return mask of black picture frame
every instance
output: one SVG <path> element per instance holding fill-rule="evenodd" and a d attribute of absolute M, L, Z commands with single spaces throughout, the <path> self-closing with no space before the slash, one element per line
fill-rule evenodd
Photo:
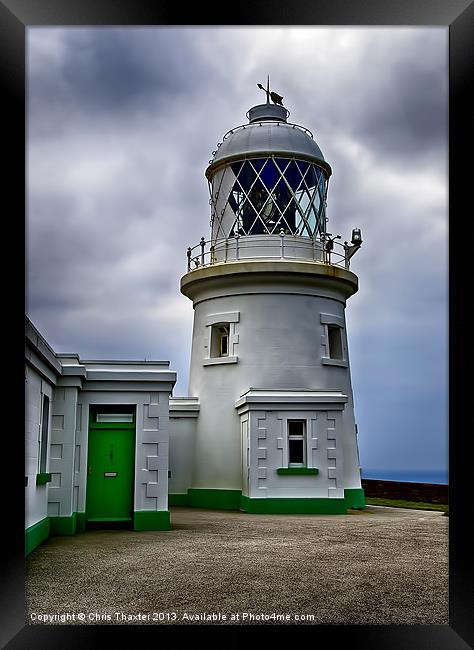
<path fill-rule="evenodd" d="M 466 306 L 469 302 L 468 245 L 462 251 L 463 217 L 472 203 L 472 163 L 469 142 L 472 137 L 472 43 L 474 35 L 474 8 L 471 0 L 323 0 L 267 3 L 260 0 L 241 4 L 227 24 L 244 25 L 445 26 L 449 31 L 449 133 L 450 293 L 449 310 L 450 332 L 450 413 L 449 417 L 450 491 L 450 544 L 449 625 L 316 626 L 291 628 L 292 637 L 303 629 L 318 645 L 329 640 L 334 646 L 348 641 L 351 647 L 416 650 L 425 648 L 459 650 L 474 646 L 473 611 L 472 541 L 469 531 L 472 490 L 468 465 L 472 454 L 472 428 L 466 407 L 469 403 L 462 362 L 467 363 Z M 5 345 L 9 389 L 6 393 L 6 413 L 24 412 L 23 341 L 25 302 L 25 261 L 24 257 L 25 225 L 25 40 L 27 27 L 44 25 L 224 25 L 223 5 L 215 8 L 204 3 L 182 4 L 147 0 L 0 0 L 0 74 L 2 93 L 4 171 L 3 176 L 4 232 L 14 233 L 5 237 L 4 280 L 5 299 L 4 322 L 7 332 L 3 341 L 16 341 L 18 345 Z M 18 648 L 86 648 L 112 643 L 119 632 L 121 644 L 143 633 L 156 634 L 156 644 L 179 632 L 178 628 L 137 626 L 25 626 L 24 575 L 24 519 L 22 470 L 24 459 L 24 438 L 13 417 L 4 431 L 6 448 L 4 482 L 4 568 L 0 590 L 0 646 L 14 650 Z M 235 637 L 254 628 L 216 627 L 212 628 L 213 636 L 231 632 Z M 206 626 L 192 626 L 194 637 L 210 629 Z"/>

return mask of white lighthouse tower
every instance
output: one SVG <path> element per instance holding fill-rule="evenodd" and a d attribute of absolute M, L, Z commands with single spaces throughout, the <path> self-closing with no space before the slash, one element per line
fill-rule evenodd
<path fill-rule="evenodd" d="M 344 513 L 348 507 L 364 507 L 354 414 L 345 317 L 346 300 L 358 290 L 358 277 L 349 270 L 349 259 L 361 244 L 360 230 L 353 230 L 351 244 L 338 242 L 327 230 L 326 199 L 331 169 L 309 130 L 288 121 L 289 113 L 267 83 L 266 102 L 247 111 L 248 124 L 236 127 L 225 134 L 206 170 L 211 199 L 211 240 L 203 240 L 193 249 L 188 249 L 188 271 L 181 280 L 181 292 L 193 301 L 194 317 L 189 394 L 199 400 L 200 410 L 196 424 L 191 484 L 188 490 L 189 505 L 238 509 L 250 512 L 307 513 Z"/>

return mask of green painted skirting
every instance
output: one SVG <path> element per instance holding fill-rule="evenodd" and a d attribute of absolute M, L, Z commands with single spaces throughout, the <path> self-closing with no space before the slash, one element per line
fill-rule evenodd
<path fill-rule="evenodd" d="M 132 517 L 99 517 L 97 518 L 88 518 L 87 517 L 86 522 L 98 523 L 105 522 L 109 523 L 118 522 L 130 522 L 132 521 Z"/>
<path fill-rule="evenodd" d="M 25 530 L 25 556 L 29 555 L 34 549 L 47 539 L 50 535 L 67 536 L 86 531 L 86 514 L 82 512 L 74 513 L 70 516 L 64 516 L 48 517 L 37 523 Z M 170 530 L 170 518 L 169 511 L 151 512 L 134 512 L 134 530 Z"/>
<path fill-rule="evenodd" d="M 33 550 L 49 537 L 50 533 L 50 522 L 49 518 L 46 518 L 31 526 L 25 530 L 25 556 L 29 555 Z"/>
<path fill-rule="evenodd" d="M 70 516 L 63 516 L 49 517 L 51 526 L 50 535 L 73 535 L 76 533 L 77 515 L 78 514 L 74 513 Z"/>
<path fill-rule="evenodd" d="M 363 492 L 359 495 L 359 490 L 348 490 L 349 499 L 309 498 L 261 498 L 253 499 L 242 495 L 240 490 L 208 489 L 190 488 L 187 494 L 170 494 L 168 498 L 169 506 L 186 506 L 213 509 L 240 510 L 250 513 L 307 514 L 345 514 L 348 507 L 364 507 Z M 315 468 L 282 468 L 280 469 L 303 470 L 313 469 L 313 474 L 319 471 Z"/>
<path fill-rule="evenodd" d="M 289 467 L 285 468 L 277 468 L 277 474 L 282 475 L 317 475 L 319 471 L 317 468 L 297 467 Z"/>
<path fill-rule="evenodd" d="M 356 489 L 344 489 L 344 497 L 346 504 L 348 508 L 358 509 L 362 509 L 366 507 L 364 491 L 361 487 Z"/>
<path fill-rule="evenodd" d="M 188 490 L 188 505 L 192 507 L 196 507 L 214 509 L 239 510 L 240 508 L 241 490 L 211 489 L 199 489 L 193 488 Z"/>
<path fill-rule="evenodd" d="M 164 511 L 134 511 L 134 530 L 140 531 L 143 530 L 170 530 L 170 514 L 168 510 Z"/>
<path fill-rule="evenodd" d="M 169 494 L 168 497 L 168 502 L 169 506 L 188 506 L 189 504 L 188 494 L 186 493 L 176 493 L 174 494 Z"/>
<path fill-rule="evenodd" d="M 84 512 L 77 512 L 76 515 L 76 533 L 78 533 L 85 532 L 86 528 L 86 513 Z"/>
<path fill-rule="evenodd" d="M 346 514 L 346 504 L 345 499 L 326 498 L 251 498 L 242 495 L 241 500 L 241 510 L 249 513 L 264 514 Z"/>

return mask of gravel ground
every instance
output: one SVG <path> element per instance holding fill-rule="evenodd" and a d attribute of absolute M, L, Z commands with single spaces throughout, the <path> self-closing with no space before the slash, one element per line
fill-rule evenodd
<path fill-rule="evenodd" d="M 26 563 L 26 589 L 27 623 L 40 624 L 282 624 L 448 624 L 448 518 L 438 512 L 369 506 L 363 511 L 353 511 L 346 515 L 253 515 L 237 512 L 182 508 L 171 508 L 172 531 L 163 532 L 137 532 L 125 530 L 90 531 L 70 537 L 51 537 L 28 557 Z M 220 616 L 220 620 L 211 621 L 202 614 Z"/>

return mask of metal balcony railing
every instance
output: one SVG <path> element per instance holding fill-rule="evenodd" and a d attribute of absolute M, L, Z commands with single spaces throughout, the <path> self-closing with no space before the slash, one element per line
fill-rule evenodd
<path fill-rule="evenodd" d="M 296 260 L 336 266 L 349 270 L 350 262 L 354 247 L 345 242 L 342 244 L 327 234 L 317 238 L 287 234 L 282 230 L 279 235 L 260 235 L 236 236 L 223 239 L 217 239 L 205 240 L 203 236 L 198 244 L 187 249 L 187 272 L 218 263 L 264 259 L 268 260 L 275 259 Z"/>

